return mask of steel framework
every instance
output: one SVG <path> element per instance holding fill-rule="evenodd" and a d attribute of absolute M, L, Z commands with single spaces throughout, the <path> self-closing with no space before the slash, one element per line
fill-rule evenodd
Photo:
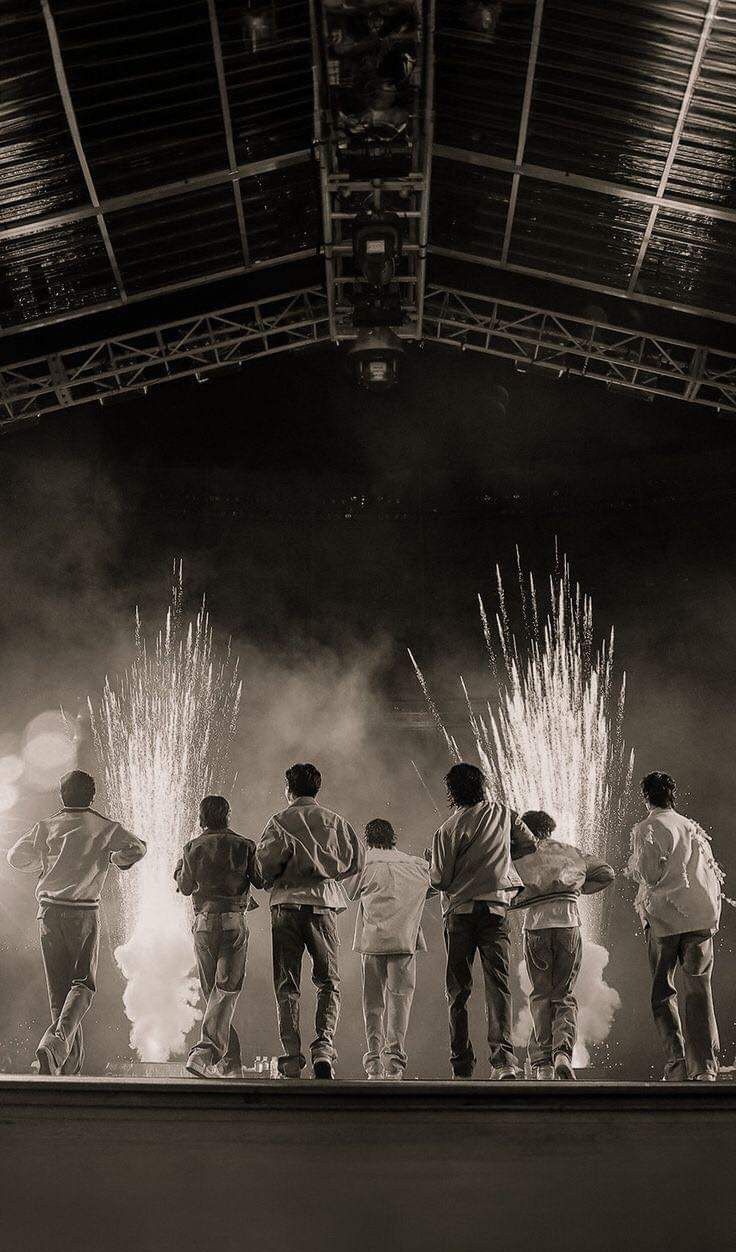
<path fill-rule="evenodd" d="M 287 294 L 226 309 L 0 367 L 0 431 L 76 405 L 106 401 L 124 393 L 141 392 L 154 385 L 191 376 L 203 380 L 217 372 L 235 368 L 252 359 L 318 344 L 330 340 L 329 311 L 325 290 L 306 287 Z M 620 327 L 447 288 L 431 287 L 426 295 L 424 321 L 425 339 L 461 349 L 480 352 L 515 362 L 520 369 L 539 367 L 560 376 L 580 376 L 604 382 L 609 386 L 703 405 L 723 413 L 736 413 L 736 355 L 695 343 L 646 334 Z"/>

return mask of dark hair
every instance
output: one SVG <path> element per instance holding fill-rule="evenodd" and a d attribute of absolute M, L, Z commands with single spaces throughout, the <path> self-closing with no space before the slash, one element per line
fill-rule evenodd
<path fill-rule="evenodd" d="M 368 846 L 387 849 L 395 847 L 397 842 L 397 837 L 391 823 L 384 819 L 376 818 L 368 822 L 365 827 L 365 836 Z"/>
<path fill-rule="evenodd" d="M 60 792 L 62 801 L 65 806 L 84 808 L 90 805 L 95 794 L 95 782 L 92 776 L 80 770 L 73 770 L 62 777 L 60 781 Z"/>
<path fill-rule="evenodd" d="M 553 817 L 549 814 L 543 811 L 528 811 L 522 815 L 521 819 L 531 832 L 535 836 L 540 839 L 545 839 L 550 837 L 556 828 L 556 823 Z"/>
<path fill-rule="evenodd" d="M 674 779 L 666 773 L 656 771 L 648 774 L 641 780 L 641 789 L 645 798 L 655 807 L 674 807 L 676 784 Z"/>
<path fill-rule="evenodd" d="M 466 763 L 460 763 L 453 766 L 445 777 L 448 799 L 452 807 L 469 807 L 482 802 L 485 798 L 484 786 L 485 778 L 481 770 L 476 766 Z"/>
<path fill-rule="evenodd" d="M 203 798 L 200 804 L 199 813 L 199 824 L 203 829 L 220 830 L 227 828 L 230 814 L 230 805 L 225 797 L 218 795 L 210 795 Z"/>
<path fill-rule="evenodd" d="M 286 770 L 285 776 L 290 792 L 296 797 L 315 797 L 320 789 L 322 780 L 320 772 L 312 763 L 297 763 Z"/>

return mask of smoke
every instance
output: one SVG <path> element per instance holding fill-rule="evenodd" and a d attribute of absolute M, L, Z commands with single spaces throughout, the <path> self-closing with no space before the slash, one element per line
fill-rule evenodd
<path fill-rule="evenodd" d="M 156 895 L 149 891 L 147 905 L 153 915 L 142 917 L 129 940 L 115 950 L 115 956 L 126 982 L 123 999 L 126 1015 L 131 1023 L 130 1044 L 142 1060 L 162 1062 L 185 1051 L 186 1036 L 202 1015 L 198 1007 L 199 983 L 192 970 L 193 956 L 185 905 L 174 897 L 171 884 L 167 881 Z"/>
<path fill-rule="evenodd" d="M 605 981 L 604 971 L 609 961 L 609 951 L 603 946 L 583 934 L 582 962 L 575 989 L 575 995 L 579 1005 L 577 1039 L 572 1062 L 576 1068 L 587 1068 L 591 1063 L 590 1047 L 603 1043 L 608 1038 L 617 1010 L 622 1006 L 618 992 Z M 513 1042 L 516 1046 L 526 1047 L 533 1028 L 531 1013 L 527 1003 L 518 1015 L 514 1024 Z M 521 961 L 517 967 L 522 991 L 528 996 L 531 990 L 531 984 L 525 962 Z"/>

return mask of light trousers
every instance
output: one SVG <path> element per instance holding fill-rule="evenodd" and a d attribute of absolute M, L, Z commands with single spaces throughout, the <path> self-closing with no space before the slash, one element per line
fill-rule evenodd
<path fill-rule="evenodd" d="M 407 1062 L 405 1044 L 415 987 L 416 973 L 416 954 L 364 954 L 362 958 L 363 1004 L 367 1049 L 363 1059 L 364 1068 L 367 1074 L 378 1074 L 384 1069 L 404 1069 Z"/>

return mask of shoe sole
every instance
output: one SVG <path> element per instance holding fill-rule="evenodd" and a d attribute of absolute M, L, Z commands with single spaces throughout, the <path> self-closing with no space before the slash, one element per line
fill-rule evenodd
<path fill-rule="evenodd" d="M 39 1045 L 36 1051 L 36 1057 L 39 1063 L 39 1073 L 46 1076 L 61 1076 L 61 1067 L 58 1066 L 52 1053 L 45 1046 Z"/>

